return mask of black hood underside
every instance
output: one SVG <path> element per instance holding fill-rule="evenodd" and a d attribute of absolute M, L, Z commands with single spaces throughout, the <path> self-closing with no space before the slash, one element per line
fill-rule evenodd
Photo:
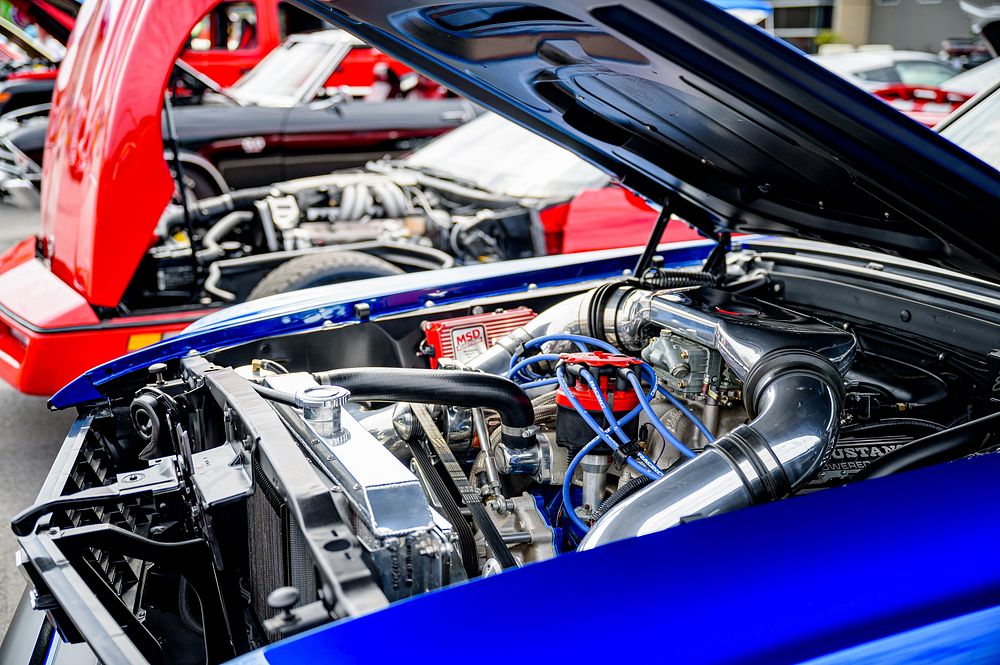
<path fill-rule="evenodd" d="M 887 252 L 951 267 L 996 281 L 1000 278 L 1000 236 L 990 231 L 1000 220 L 1000 175 L 994 169 L 865 92 L 805 58 L 800 52 L 702 0 L 632 0 L 616 3 L 558 0 L 537 4 L 518 2 L 421 2 L 417 0 L 295 0 L 306 7 L 472 99 L 576 152 L 651 200 L 662 203 L 706 233 L 753 232 L 817 239 Z"/>

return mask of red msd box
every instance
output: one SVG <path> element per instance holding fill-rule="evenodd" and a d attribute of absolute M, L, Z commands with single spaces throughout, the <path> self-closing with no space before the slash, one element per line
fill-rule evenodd
<path fill-rule="evenodd" d="M 489 348 L 495 340 L 523 325 L 535 317 L 534 311 L 524 306 L 514 309 L 498 311 L 434 321 L 424 321 L 421 325 L 427 340 L 422 350 L 429 356 L 431 368 L 437 368 L 440 358 L 450 358 L 462 362 L 468 362 Z"/>

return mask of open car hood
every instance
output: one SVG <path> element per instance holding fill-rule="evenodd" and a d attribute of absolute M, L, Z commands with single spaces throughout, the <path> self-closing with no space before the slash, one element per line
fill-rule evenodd
<path fill-rule="evenodd" d="M 42 237 L 46 239 L 53 272 L 97 306 L 116 307 L 152 239 L 155 225 L 175 190 L 164 157 L 161 124 L 164 88 L 191 28 L 218 0 L 170 0 L 169 11 L 160 11 L 158 0 L 88 0 L 83 6 L 56 81 L 45 148 L 41 210 Z"/>
<path fill-rule="evenodd" d="M 702 0 L 622 0 L 613 4 L 583 0 L 550 0 L 545 3 L 396 0 L 298 0 L 359 37 L 477 102 L 561 144 L 622 180 L 625 185 L 670 209 L 705 232 L 739 231 L 803 237 L 859 246 L 944 265 L 994 280 L 1000 279 L 1000 236 L 992 231 L 1000 220 L 1000 172 L 808 59 L 798 51 Z"/>

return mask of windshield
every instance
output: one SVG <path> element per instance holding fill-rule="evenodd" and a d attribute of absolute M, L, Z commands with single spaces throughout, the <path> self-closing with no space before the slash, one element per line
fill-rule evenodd
<path fill-rule="evenodd" d="M 273 51 L 229 89 L 229 93 L 242 101 L 280 106 L 297 103 L 326 61 L 336 46 L 318 41 L 305 40 L 288 42 Z"/>
<path fill-rule="evenodd" d="M 603 186 L 608 180 L 607 176 L 572 153 L 494 114 L 486 114 L 454 130 L 416 151 L 404 161 L 405 165 L 425 168 L 472 182 L 484 190 L 516 198 L 569 198 L 583 189 Z"/>
<path fill-rule="evenodd" d="M 942 135 L 996 168 L 1000 170 L 1000 89 L 998 89 L 952 122 L 941 131 Z"/>

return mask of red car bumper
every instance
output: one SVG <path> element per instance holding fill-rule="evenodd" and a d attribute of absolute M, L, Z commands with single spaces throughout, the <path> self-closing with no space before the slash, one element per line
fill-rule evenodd
<path fill-rule="evenodd" d="M 24 393 L 49 396 L 87 369 L 157 341 L 182 329 L 211 310 L 202 309 L 156 315 L 126 316 L 101 321 L 82 296 L 52 274 L 44 264 L 27 251 L 35 242 L 29 239 L 7 252 L 0 260 L 0 378 Z"/>

